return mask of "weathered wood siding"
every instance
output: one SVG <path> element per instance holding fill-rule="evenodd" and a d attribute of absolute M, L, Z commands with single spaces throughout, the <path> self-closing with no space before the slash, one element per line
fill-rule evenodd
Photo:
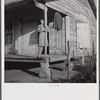
<path fill-rule="evenodd" d="M 70 16 L 78 20 L 87 21 L 88 22 L 95 27 L 96 27 L 96 20 L 91 8 L 89 4 L 88 0 L 61 0 L 59 1 L 51 2 L 47 4 L 48 6 L 52 8 L 62 12 L 65 13 L 65 14 Z"/>
<path fill-rule="evenodd" d="M 88 0 L 61 0 L 59 1 L 58 1 L 47 3 L 48 6 L 52 8 L 61 12 L 65 13 L 65 14 L 70 16 L 78 21 L 83 21 L 81 22 L 89 23 L 91 27 L 93 27 L 95 31 L 91 34 L 95 34 L 96 36 L 96 20 L 92 10 L 89 4 Z"/>
<path fill-rule="evenodd" d="M 23 44 L 23 49 L 22 47 L 23 51 L 22 53 L 29 53 L 34 54 L 38 54 L 38 36 L 37 27 L 37 23 L 36 23 L 30 19 L 28 19 L 28 20 L 24 18 L 23 21 L 23 26 L 22 24 L 23 28 L 23 36 L 22 40 Z"/>
<path fill-rule="evenodd" d="M 49 45 L 50 47 L 49 46 L 50 52 L 50 54 L 65 54 L 65 50 L 66 46 L 64 45 L 66 45 L 65 40 L 65 32 L 66 34 L 65 29 L 65 18 L 62 18 L 63 21 L 62 30 L 58 31 L 53 28 L 53 23 L 52 21 L 49 25 L 50 30 L 49 35 Z"/>
<path fill-rule="evenodd" d="M 61 46 L 62 45 L 61 49 L 62 47 L 62 54 L 65 54 L 66 52 L 66 18 L 63 18 L 62 33 L 60 34 L 62 34 L 61 37 L 61 44 L 62 42 Z"/>
<path fill-rule="evenodd" d="M 12 15 L 9 15 L 14 22 L 14 33 L 15 51 L 16 49 L 17 53 L 22 54 L 38 54 L 38 40 L 39 42 L 38 38 L 39 40 L 38 35 L 39 35 L 37 31 L 37 27 L 39 23 L 39 20 L 43 17 L 43 13 L 42 9 L 41 11 L 38 9 L 37 8 L 35 12 L 34 10 L 34 6 L 32 5 L 28 6 L 24 6 L 24 7 L 12 10 Z"/>
<path fill-rule="evenodd" d="M 77 48 L 77 24 L 76 20 L 70 17 L 69 21 L 70 19 L 69 23 L 70 21 L 70 43 L 71 51 L 72 53 L 74 49 L 74 52 Z"/>
<path fill-rule="evenodd" d="M 61 31 L 59 31 L 59 32 L 53 29 L 53 22 L 50 22 L 49 27 L 50 27 L 49 40 L 50 50 L 50 54 L 65 54 L 66 52 L 66 46 L 67 42 L 65 36 L 66 38 L 67 31 L 70 33 L 70 37 L 71 51 L 72 52 L 77 49 L 77 23 L 79 22 L 83 23 L 87 23 L 90 25 L 91 29 L 92 39 L 96 45 L 96 20 L 91 8 L 88 2 L 88 0 L 58 0 L 60 1 L 56 1 L 47 3 L 47 6 L 58 11 L 63 13 L 67 16 L 69 16 L 69 29 L 70 30 L 66 30 L 66 22 L 64 17 L 63 20 L 63 27 Z M 14 19 L 15 26 L 14 24 L 15 30 L 15 48 L 20 52 L 18 53 L 22 53 L 27 54 L 25 53 L 37 54 L 38 52 L 38 38 L 37 27 L 39 19 L 43 18 L 43 11 L 38 9 L 37 10 L 35 6 L 34 8 L 34 5 L 27 5 L 29 6 L 25 6 L 21 9 L 19 8 L 18 10 L 14 9 L 16 10 L 12 10 L 16 13 L 11 15 L 10 14 L 11 19 Z M 48 11 L 48 16 L 50 16 L 49 12 Z M 13 15 L 15 16 L 12 16 Z"/>
<path fill-rule="evenodd" d="M 96 47 L 96 19 L 90 5 L 89 4 L 88 0 L 61 0 L 59 1 L 58 1 L 47 3 L 47 6 L 52 8 L 60 12 L 62 12 L 67 15 L 70 16 L 70 35 L 71 49 L 72 51 L 75 50 L 76 46 L 77 48 L 77 25 L 78 21 L 80 23 L 85 23 L 90 25 L 90 29 L 93 31 L 91 31 L 92 37 L 92 41 L 94 41 L 95 45 L 95 49 Z"/>

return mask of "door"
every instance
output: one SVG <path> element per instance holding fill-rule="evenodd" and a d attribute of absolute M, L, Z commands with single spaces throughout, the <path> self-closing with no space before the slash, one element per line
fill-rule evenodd
<path fill-rule="evenodd" d="M 52 21 L 49 25 L 49 54 L 65 54 L 65 53 L 66 47 L 65 49 L 66 42 L 65 44 L 66 41 L 64 40 L 66 40 L 65 37 L 66 30 L 65 27 L 65 18 L 61 19 L 63 20 L 62 29 L 63 30 L 58 31 L 53 28 L 53 23 Z"/>
<path fill-rule="evenodd" d="M 91 50 L 92 45 L 91 38 L 91 30 L 89 25 L 84 23 L 77 23 L 77 48 L 81 49 L 85 48 L 89 53 Z"/>
<path fill-rule="evenodd" d="M 60 35 L 61 31 L 58 31 L 53 28 L 53 22 L 49 24 L 50 31 L 49 32 L 49 53 L 52 54 L 60 54 L 61 52 L 61 33 Z"/>
<path fill-rule="evenodd" d="M 6 21 L 5 28 L 5 53 L 13 53 L 13 47 L 14 49 L 13 45 L 14 47 L 14 42 L 13 29 L 13 22 L 11 21 L 7 22 Z"/>

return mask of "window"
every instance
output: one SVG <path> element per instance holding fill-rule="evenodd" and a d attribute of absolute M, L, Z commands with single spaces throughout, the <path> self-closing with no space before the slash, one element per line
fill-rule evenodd
<path fill-rule="evenodd" d="M 11 22 L 7 22 L 5 26 L 5 43 L 8 44 L 12 44 L 13 42 L 13 23 Z"/>

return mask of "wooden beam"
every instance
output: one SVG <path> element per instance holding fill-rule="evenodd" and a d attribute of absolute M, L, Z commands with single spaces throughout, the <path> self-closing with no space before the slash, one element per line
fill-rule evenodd
<path fill-rule="evenodd" d="M 44 4 L 40 3 L 35 0 L 33 0 L 35 4 L 35 6 L 43 10 L 45 10 L 45 8 L 46 4 Z M 44 5 L 45 5 L 45 6 L 44 7 Z M 47 9 L 47 8 L 46 7 L 46 9 Z"/>
<path fill-rule="evenodd" d="M 70 41 L 67 42 L 68 48 L 68 52 L 67 65 L 68 65 L 67 68 L 67 79 L 70 79 L 70 62 L 71 50 L 70 45 Z"/>
<path fill-rule="evenodd" d="M 44 5 L 40 3 L 35 3 L 35 6 L 43 10 L 45 10 Z"/>
<path fill-rule="evenodd" d="M 96 17 L 97 17 L 96 14 L 96 7 L 94 1 L 95 0 L 88 0 L 89 3 L 95 16 Z"/>
<path fill-rule="evenodd" d="M 14 8 L 22 7 L 28 5 L 33 4 L 34 3 L 30 0 L 17 0 L 19 1 L 15 0 L 17 1 L 14 0 L 14 2 L 10 2 L 10 1 L 6 3 L 5 4 L 5 8 L 6 10 Z M 8 1 L 9 0 L 7 0 L 7 1 Z"/>
<path fill-rule="evenodd" d="M 12 58 L 14 59 L 5 59 L 6 62 L 23 62 L 36 63 L 46 63 L 46 60 L 38 60 L 28 59 L 24 58 L 26 59 L 16 59 Z"/>

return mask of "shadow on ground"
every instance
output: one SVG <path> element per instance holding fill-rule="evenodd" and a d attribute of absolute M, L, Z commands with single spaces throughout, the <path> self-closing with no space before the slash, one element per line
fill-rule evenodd
<path fill-rule="evenodd" d="M 27 63 L 23 62 L 25 63 L 21 62 L 16 62 L 18 63 L 14 62 L 5 62 L 5 70 L 20 70 L 26 73 L 34 76 L 39 77 L 39 73 L 35 73 L 35 72 L 28 70 L 30 69 L 34 69 L 40 67 L 40 64 L 34 63 Z"/>
<path fill-rule="evenodd" d="M 28 83 L 26 82 L 35 83 L 33 82 L 38 83 L 46 83 L 46 80 L 45 79 L 41 79 L 39 76 L 40 66 L 40 64 L 34 63 L 16 62 L 18 63 L 14 62 L 5 62 L 5 68 L 6 74 L 5 81 L 8 83 L 18 83 L 20 82 L 21 84 L 22 80 L 22 77 L 23 79 L 25 74 L 25 78 L 23 82 Z M 51 72 L 53 77 L 51 82 L 48 83 L 96 83 L 96 70 L 93 69 L 93 65 L 92 64 L 88 64 L 83 67 L 84 66 L 78 65 L 74 65 L 74 67 L 73 67 L 71 72 L 70 73 L 74 75 L 71 76 L 73 77 L 70 77 L 70 79 L 62 77 L 67 75 L 65 74 L 68 74 L 63 72 L 63 67 L 61 63 L 61 61 L 59 64 L 57 63 L 58 64 L 54 63 L 54 64 L 50 66 Z M 73 73 L 74 72 L 77 74 L 73 74 Z M 13 76 L 14 75 L 16 76 Z"/>

